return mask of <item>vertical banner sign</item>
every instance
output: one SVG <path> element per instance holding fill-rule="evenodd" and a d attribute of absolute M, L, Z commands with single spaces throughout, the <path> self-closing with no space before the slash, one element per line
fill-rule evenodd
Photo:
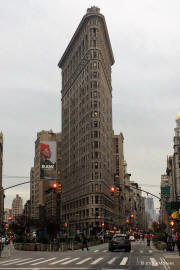
<path fill-rule="evenodd" d="M 44 171 L 48 171 L 55 170 L 56 168 L 56 142 L 54 141 L 41 141 L 40 144 L 40 164 L 41 174 L 42 176 Z"/>

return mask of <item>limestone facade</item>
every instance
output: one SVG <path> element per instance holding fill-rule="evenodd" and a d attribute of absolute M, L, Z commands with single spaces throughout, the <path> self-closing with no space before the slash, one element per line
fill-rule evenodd
<path fill-rule="evenodd" d="M 106 228 L 111 227 L 113 222 L 113 199 L 110 194 L 109 188 L 113 183 L 112 119 L 112 97 L 111 74 L 111 67 L 114 63 L 114 59 L 107 29 L 105 19 L 98 8 L 94 7 L 87 10 L 64 53 L 58 65 L 62 70 L 62 168 L 63 192 L 62 196 L 63 204 L 63 219 L 68 225 L 70 230 L 81 230 L 92 231 L 100 229 L 103 221 Z"/>

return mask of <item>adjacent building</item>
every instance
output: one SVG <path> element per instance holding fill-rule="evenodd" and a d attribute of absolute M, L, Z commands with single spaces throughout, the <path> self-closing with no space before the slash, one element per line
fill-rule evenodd
<path fill-rule="evenodd" d="M 18 216 L 22 215 L 23 211 L 23 200 L 17 193 L 16 196 L 13 200 L 12 203 L 12 217 L 14 221 Z"/>
<path fill-rule="evenodd" d="M 51 192 L 49 192 L 52 187 L 53 183 L 61 181 L 60 177 L 61 171 L 61 133 L 55 133 L 51 130 L 47 131 L 42 131 L 37 133 L 37 138 L 35 142 L 35 150 L 34 165 L 31 169 L 30 174 L 30 198 L 31 218 L 39 220 L 42 219 L 51 219 L 56 213 L 57 208 L 56 206 L 54 211 L 54 205 L 56 200 L 56 196 L 51 196 Z"/>
<path fill-rule="evenodd" d="M 176 122 L 174 141 L 174 151 L 173 155 L 168 156 L 167 159 L 167 165 L 166 174 L 162 175 L 161 178 L 161 194 L 160 215 L 160 221 L 166 224 L 168 224 L 169 221 L 168 216 L 174 211 L 179 211 L 180 207 L 180 111 L 177 116 Z"/>
<path fill-rule="evenodd" d="M 3 162 L 3 135 L 1 131 L 0 134 L 0 230 L 3 226 L 3 222 L 4 216 L 3 218 L 4 212 L 4 193 L 2 189 L 3 189 L 2 184 L 2 178 Z"/>
<path fill-rule="evenodd" d="M 6 208 L 4 210 L 4 223 L 8 223 L 9 222 L 8 218 L 11 217 L 12 217 L 12 209 Z"/>
<path fill-rule="evenodd" d="M 63 209 L 63 219 L 71 231 L 76 230 L 84 230 L 93 232 L 100 229 L 102 222 L 106 228 L 110 228 L 113 223 L 113 210 L 114 200 L 110 194 L 109 188 L 113 183 L 113 154 L 112 139 L 113 135 L 112 128 L 112 96 L 111 73 L 111 67 L 114 63 L 114 58 L 104 16 L 100 13 L 100 9 L 96 7 L 87 8 L 87 10 L 64 53 L 58 65 L 62 70 L 62 149 Z"/>

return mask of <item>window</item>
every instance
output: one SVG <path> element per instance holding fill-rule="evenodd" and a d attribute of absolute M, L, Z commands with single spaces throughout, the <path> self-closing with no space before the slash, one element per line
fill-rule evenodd
<path fill-rule="evenodd" d="M 93 72 L 93 78 L 97 78 L 97 72 Z"/>
<path fill-rule="evenodd" d="M 93 53 L 93 58 L 96 58 L 97 56 L 97 54 L 95 50 Z"/>
<path fill-rule="evenodd" d="M 94 121 L 94 127 L 98 127 L 98 121 Z"/>
<path fill-rule="evenodd" d="M 96 111 L 94 111 L 94 117 L 97 118 L 98 116 L 98 112 Z"/>
<path fill-rule="evenodd" d="M 93 97 L 96 98 L 97 96 L 97 91 L 94 91 L 93 93 Z"/>
<path fill-rule="evenodd" d="M 95 204 L 98 204 L 99 202 L 99 196 L 95 196 Z"/>
<path fill-rule="evenodd" d="M 98 158 L 98 152 L 95 152 L 94 155 L 95 158 Z"/>
<path fill-rule="evenodd" d="M 99 177 L 99 176 L 98 172 L 95 172 L 95 179 L 98 179 Z"/>
<path fill-rule="evenodd" d="M 96 217 L 99 216 L 99 208 L 95 208 L 95 213 Z"/>
<path fill-rule="evenodd" d="M 97 88 L 97 81 L 94 81 L 93 84 L 93 86 L 96 90 Z"/>
<path fill-rule="evenodd" d="M 95 141 L 94 144 L 94 148 L 98 148 L 99 145 L 98 141 Z"/>
<path fill-rule="evenodd" d="M 95 169 L 98 169 L 98 162 L 95 162 L 94 165 Z"/>
<path fill-rule="evenodd" d="M 98 104 L 96 100 L 94 100 L 94 107 L 96 108 Z"/>
<path fill-rule="evenodd" d="M 95 184 L 95 191 L 98 192 L 98 184 Z M 98 197 L 97 195 L 96 197 Z"/>
<path fill-rule="evenodd" d="M 96 47 L 96 40 L 93 40 L 93 47 Z"/>
<path fill-rule="evenodd" d="M 94 137 L 98 137 L 98 131 L 94 131 Z"/>
<path fill-rule="evenodd" d="M 96 68 L 97 68 L 97 62 L 93 62 L 93 67 Z"/>

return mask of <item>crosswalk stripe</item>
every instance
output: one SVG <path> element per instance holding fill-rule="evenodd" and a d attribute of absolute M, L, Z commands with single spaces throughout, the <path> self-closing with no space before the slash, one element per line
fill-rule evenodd
<path fill-rule="evenodd" d="M 158 264 L 156 260 L 154 259 L 156 258 L 150 258 L 150 259 L 152 266 L 158 266 Z"/>
<path fill-rule="evenodd" d="M 17 264 L 18 265 L 22 265 L 34 262 L 40 260 L 45 259 L 43 258 L 37 258 L 39 259 L 35 259 L 21 263 Z"/>
<path fill-rule="evenodd" d="M 79 265 L 84 263 L 92 259 L 93 258 L 88 257 L 90 258 L 87 258 L 75 264 Z"/>
<path fill-rule="evenodd" d="M 6 265 L 11 265 L 12 264 L 21 262 L 26 261 L 30 259 L 33 259 L 31 258 L 25 258 L 27 259 L 22 259 L 15 262 L 14 261 L 9 263 L 3 264 Z"/>
<path fill-rule="evenodd" d="M 152 250 L 147 251 L 150 253 L 152 253 Z"/>
<path fill-rule="evenodd" d="M 67 260 L 71 258 L 65 258 L 51 263 L 48 265 L 54 265 Z"/>
<path fill-rule="evenodd" d="M 128 260 L 128 257 L 124 257 L 120 263 L 120 265 L 125 265 Z"/>
<path fill-rule="evenodd" d="M 101 257 L 97 259 L 90 264 L 93 265 L 94 265 L 98 263 L 102 260 L 104 259 Z"/>
<path fill-rule="evenodd" d="M 94 252 L 98 252 L 100 250 L 94 250 L 96 251 L 92 251 Z"/>
<path fill-rule="evenodd" d="M 75 258 L 70 260 L 69 260 L 65 262 L 61 263 L 61 265 L 65 265 L 75 261 L 79 259 L 80 258 Z"/>
<path fill-rule="evenodd" d="M 112 264 L 117 258 L 118 257 L 116 257 L 112 258 L 112 259 L 108 261 L 108 264 Z"/>
<path fill-rule="evenodd" d="M 18 259 L 14 259 L 1 262 L 0 263 L 1 264 L 7 263 L 13 261 L 14 262 L 20 260 L 20 258 L 16 258 Z"/>
<path fill-rule="evenodd" d="M 109 250 L 103 250 L 105 251 L 101 251 L 103 252 L 107 252 Z"/>
<path fill-rule="evenodd" d="M 36 265 L 48 262 L 53 260 L 57 258 L 50 258 L 52 259 L 47 259 L 47 260 L 35 263 L 31 264 L 32 265 Z"/>

